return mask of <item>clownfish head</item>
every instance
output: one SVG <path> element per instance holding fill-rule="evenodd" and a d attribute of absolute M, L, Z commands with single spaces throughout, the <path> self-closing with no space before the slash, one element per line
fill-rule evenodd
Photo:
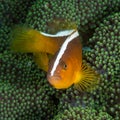
<path fill-rule="evenodd" d="M 67 38 L 62 45 L 60 49 L 52 59 L 50 62 L 49 68 L 48 69 L 47 78 L 50 84 L 56 88 L 59 89 L 64 89 L 70 87 L 78 77 L 77 71 L 81 72 L 80 71 L 80 66 L 79 61 L 81 61 L 80 55 L 81 51 L 80 53 L 81 49 L 77 46 L 79 45 L 81 47 L 79 43 L 75 42 L 78 41 L 79 41 L 78 36 L 79 36 L 78 31 L 74 30 L 72 34 L 71 32 L 71 35 L 67 37 Z"/>
<path fill-rule="evenodd" d="M 51 85 L 58 89 L 62 89 L 67 88 L 73 84 L 73 83 L 72 79 L 74 75 L 73 74 L 73 69 L 71 64 L 70 61 L 60 60 L 58 65 L 57 66 L 56 70 L 55 70 L 53 74 L 53 71 L 52 71 L 47 74 L 47 78 Z M 50 67 L 52 67 L 51 65 Z M 52 68 L 51 70 L 53 70 Z"/>

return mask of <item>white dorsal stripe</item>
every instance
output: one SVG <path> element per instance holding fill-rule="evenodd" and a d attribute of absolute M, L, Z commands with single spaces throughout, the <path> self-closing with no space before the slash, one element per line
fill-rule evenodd
<path fill-rule="evenodd" d="M 75 29 L 70 29 L 72 30 L 66 30 L 60 31 L 55 34 L 47 34 L 49 33 L 40 32 L 42 35 L 50 37 L 61 37 L 70 35 L 74 30 Z"/>
<path fill-rule="evenodd" d="M 78 31 L 74 30 L 74 32 L 69 36 L 67 38 L 62 45 L 60 50 L 53 65 L 53 69 L 52 67 L 50 74 L 52 75 L 50 76 L 53 76 L 56 69 L 62 56 L 67 48 L 69 42 L 73 40 L 75 40 L 73 39 L 79 36 L 79 35 Z"/>

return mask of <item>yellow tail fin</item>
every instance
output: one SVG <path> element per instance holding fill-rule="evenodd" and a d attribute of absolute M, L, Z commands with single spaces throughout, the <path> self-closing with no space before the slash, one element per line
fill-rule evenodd
<path fill-rule="evenodd" d="M 81 67 L 82 67 L 80 74 L 80 81 L 79 82 L 74 84 L 74 87 L 80 91 L 90 91 L 96 88 L 100 80 L 100 76 L 95 70 L 91 68 L 91 66 L 84 62 L 83 63 Z"/>
<path fill-rule="evenodd" d="M 24 27 L 19 26 L 15 27 L 12 33 L 12 36 L 11 49 L 16 52 L 32 53 L 39 52 L 46 52 L 52 54 L 53 54 L 58 50 L 60 46 L 63 41 L 61 39 L 61 41 L 55 38 L 47 36 L 42 35 L 41 33 L 33 29 L 25 27 Z"/>

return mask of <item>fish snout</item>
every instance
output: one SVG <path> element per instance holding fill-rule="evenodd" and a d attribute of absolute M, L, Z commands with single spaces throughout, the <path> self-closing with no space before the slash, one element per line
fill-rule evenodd
<path fill-rule="evenodd" d="M 59 82 L 61 79 L 61 77 L 57 75 L 55 75 L 51 76 L 51 74 L 47 74 L 47 79 L 52 86 L 54 86 L 59 83 Z"/>
<path fill-rule="evenodd" d="M 61 78 L 61 77 L 57 75 L 53 75 L 53 76 L 49 74 L 47 74 L 47 79 L 51 81 L 52 79 L 52 81 L 55 80 L 60 80 Z"/>

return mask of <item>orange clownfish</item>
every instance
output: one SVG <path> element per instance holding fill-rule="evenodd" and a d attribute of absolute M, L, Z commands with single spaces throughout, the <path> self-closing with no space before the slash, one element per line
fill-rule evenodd
<path fill-rule="evenodd" d="M 73 30 L 73 31 L 66 39 L 61 46 L 59 50 L 54 56 L 51 60 L 49 66 L 48 70 L 47 77 L 48 80 L 51 85 L 58 89 L 64 89 L 68 88 L 72 85 L 74 84 L 75 88 L 79 89 L 81 91 L 86 90 L 90 90 L 95 87 L 96 84 L 98 84 L 99 78 L 98 74 L 94 71 L 91 67 L 84 63 L 82 63 L 82 46 L 80 41 L 79 34 L 77 30 Z"/>
<path fill-rule="evenodd" d="M 82 91 L 84 90 L 88 90 L 94 88 L 96 84 L 98 84 L 99 79 L 99 75 L 88 65 L 82 62 L 82 47 L 78 31 L 75 29 L 66 30 L 60 31 L 54 35 L 41 32 L 35 30 L 30 28 L 23 27 L 17 26 L 13 31 L 12 36 L 11 49 L 16 52 L 30 53 L 34 53 L 33 54 L 35 61 L 39 67 L 43 70 L 47 72 L 47 78 L 50 84 L 56 88 L 59 89 L 63 89 L 68 88 L 72 85 L 74 84 L 75 88 L 76 88 Z"/>

